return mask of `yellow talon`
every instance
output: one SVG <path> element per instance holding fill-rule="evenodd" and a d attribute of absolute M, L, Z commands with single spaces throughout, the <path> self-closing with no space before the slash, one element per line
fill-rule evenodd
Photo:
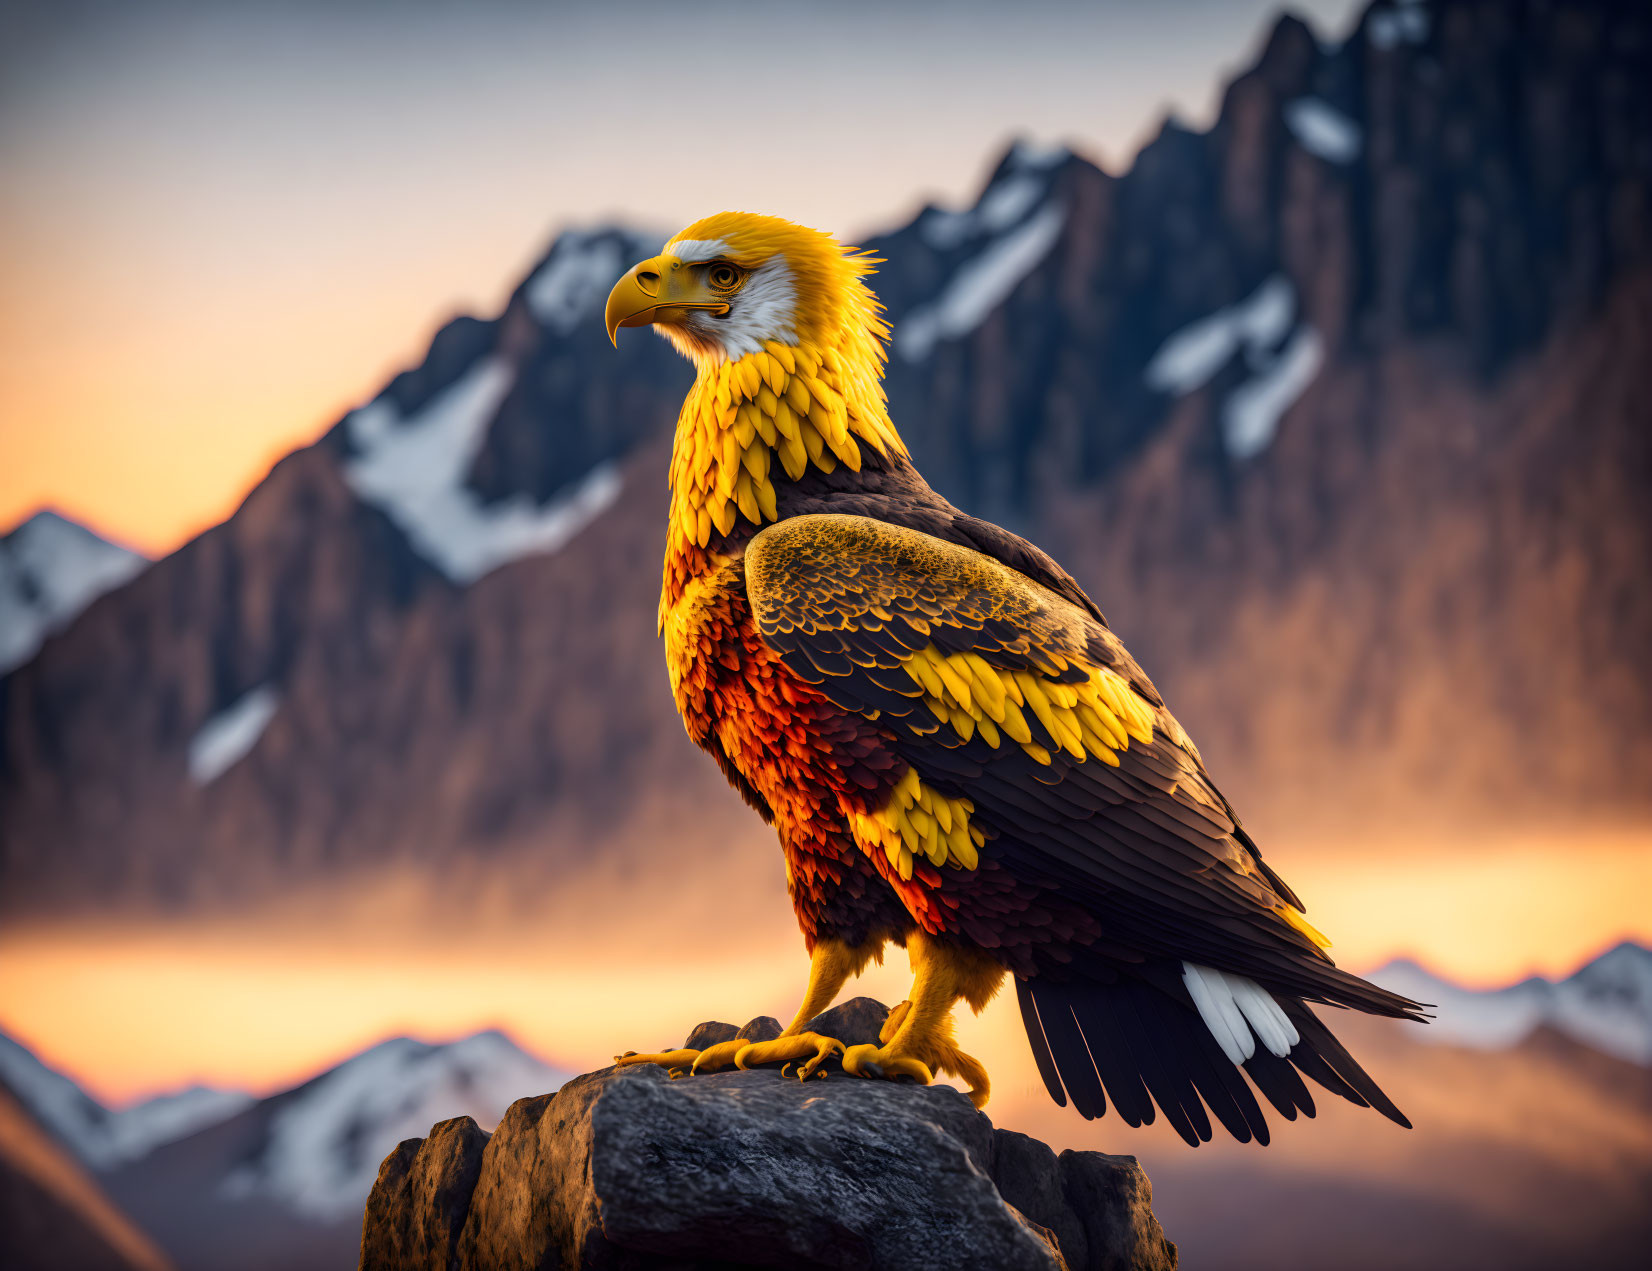
<path fill-rule="evenodd" d="M 887 1045 L 892 1039 L 912 1007 L 909 999 L 898 1004 L 890 1010 L 885 1022 L 879 1033 L 879 1045 Z"/>
<path fill-rule="evenodd" d="M 807 1060 L 796 1073 L 798 1080 L 807 1080 L 829 1059 L 844 1052 L 844 1044 L 836 1039 L 813 1033 L 800 1033 L 766 1042 L 748 1044 L 740 1052 L 735 1061 L 737 1066 L 744 1069 L 759 1065 L 783 1062 L 783 1076 L 785 1067 L 798 1060 Z"/>
<path fill-rule="evenodd" d="M 932 1084 L 933 1076 L 927 1065 L 914 1057 L 891 1054 L 888 1046 L 876 1046 L 868 1044 L 849 1048 L 844 1054 L 842 1062 L 844 1071 L 856 1076 L 873 1077 L 891 1080 L 901 1077 L 909 1077 L 922 1085 Z"/>
<path fill-rule="evenodd" d="M 751 1044 L 747 1039 L 736 1038 L 709 1047 L 699 1053 L 690 1066 L 690 1073 L 709 1072 L 738 1065 L 738 1055 Z"/>
<path fill-rule="evenodd" d="M 680 1049 L 667 1052 L 640 1054 L 636 1052 L 629 1052 L 615 1057 L 615 1064 L 619 1066 L 630 1066 L 647 1063 L 671 1069 L 687 1069 L 701 1052 L 691 1049 Z"/>

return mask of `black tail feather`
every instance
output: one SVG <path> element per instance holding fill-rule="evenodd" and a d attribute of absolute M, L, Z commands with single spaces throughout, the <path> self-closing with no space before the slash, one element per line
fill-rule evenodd
<path fill-rule="evenodd" d="M 1316 1109 L 1311 1095 L 1290 1058 L 1276 1056 L 1263 1045 L 1258 1045 L 1254 1054 L 1243 1066 L 1251 1080 L 1272 1106 L 1288 1121 L 1294 1121 L 1299 1110 L 1309 1119 L 1315 1117 Z"/>
<path fill-rule="evenodd" d="M 1115 1021 L 1120 1011 L 1107 999 L 1118 992 L 1117 985 L 1105 987 L 1108 998 L 1098 997 L 1095 992 L 1076 994 L 1071 1007 L 1082 1028 L 1095 1068 L 1121 1116 L 1132 1126 L 1152 1124 L 1155 1119 L 1155 1105 L 1142 1079 L 1141 1071 L 1131 1051 L 1127 1036 Z"/>
<path fill-rule="evenodd" d="M 1147 1088 L 1173 1127 L 1191 1146 L 1210 1141 L 1212 1134 L 1210 1121 L 1188 1073 L 1183 1053 L 1173 1045 L 1167 1031 L 1152 1026 L 1158 1015 L 1151 1001 L 1142 999 L 1157 992 L 1148 985 L 1126 981 L 1117 997 L 1121 1008 L 1132 1017 L 1129 1026 L 1123 1030 Z"/>
<path fill-rule="evenodd" d="M 1299 1046 L 1313 1049 L 1345 1083 L 1360 1095 L 1364 1102 L 1392 1121 L 1406 1128 L 1412 1128 L 1412 1124 L 1310 1008 L 1305 1004 L 1286 1001 L 1282 1005 L 1298 1029 L 1302 1040 Z"/>
<path fill-rule="evenodd" d="M 1035 995 L 1032 1000 L 1037 1004 L 1038 1019 L 1042 1022 L 1051 1055 L 1076 1110 L 1088 1120 L 1103 1116 L 1107 1106 L 1100 1080 L 1066 995 Z"/>
<path fill-rule="evenodd" d="M 1027 981 L 1015 976 L 1018 1001 L 1024 1025 L 1040 1075 L 1053 1101 L 1060 1107 L 1067 1106 L 1067 1098 Z"/>
<path fill-rule="evenodd" d="M 1315 1102 L 1303 1076 L 1357 1105 L 1372 1107 L 1408 1129 L 1411 1124 L 1306 1004 L 1294 998 L 1276 998 L 1297 1029 L 1299 1040 L 1286 1057 L 1276 1056 L 1260 1043 L 1241 1069 L 1230 1061 L 1206 1026 L 1179 981 L 1157 968 L 1142 978 L 1122 975 L 1116 982 L 1017 980 L 1017 989 L 1025 1024 L 1044 1083 L 1059 1105 L 1070 1095 L 1074 1108 L 1089 1120 L 1104 1115 L 1109 1097 L 1122 1120 L 1133 1126 L 1153 1123 L 1156 1108 L 1191 1146 L 1212 1138 L 1211 1114 L 1238 1141 L 1270 1142 L 1269 1126 L 1251 1085 L 1287 1120 L 1317 1115 Z"/>

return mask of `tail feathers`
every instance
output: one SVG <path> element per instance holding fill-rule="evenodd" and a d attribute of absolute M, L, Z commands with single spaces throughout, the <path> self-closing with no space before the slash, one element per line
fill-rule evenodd
<path fill-rule="evenodd" d="M 1159 1112 L 1192 1147 L 1213 1137 L 1212 1117 L 1237 1140 L 1268 1145 L 1271 1134 L 1256 1091 L 1286 1120 L 1315 1116 L 1316 1105 L 1303 1076 L 1357 1105 L 1372 1107 L 1402 1126 L 1411 1127 L 1406 1118 L 1305 1003 L 1293 998 L 1277 1002 L 1294 1041 L 1283 1056 L 1253 1035 L 1248 1058 L 1237 1064 L 1202 1016 L 1184 985 L 1170 976 L 1157 976 L 1154 982 L 1123 975 L 1116 982 L 1016 980 L 1022 1016 L 1039 1071 L 1053 1100 L 1092 1120 L 1105 1114 L 1109 1098 L 1120 1118 L 1133 1127 L 1152 1123 Z"/>

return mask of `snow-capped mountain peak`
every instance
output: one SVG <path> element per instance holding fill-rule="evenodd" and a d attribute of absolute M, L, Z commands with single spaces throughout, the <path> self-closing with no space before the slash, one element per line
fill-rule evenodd
<path fill-rule="evenodd" d="M 433 1122 L 467 1114 L 490 1130 L 514 1100 L 555 1091 L 566 1078 L 525 1052 L 499 1031 L 486 1031 L 443 1045 L 402 1037 L 379 1043 L 293 1090 L 267 1101 L 271 1110 L 263 1145 L 223 1181 L 226 1196 L 263 1195 L 316 1222 L 336 1221 L 360 1210 L 384 1157 L 400 1140 L 425 1134 Z"/>
<path fill-rule="evenodd" d="M 380 509 L 401 528 L 418 554 L 461 586 L 514 559 L 557 551 L 617 498 L 621 482 L 612 456 L 581 454 L 583 438 L 561 437 L 552 445 L 577 455 L 573 471 L 560 471 L 558 480 L 529 482 L 538 489 L 485 489 L 474 480 L 476 466 L 506 410 L 541 393 L 562 391 L 572 368 L 552 370 L 603 338 L 599 314 L 608 289 L 627 265 L 658 250 L 663 237 L 614 225 L 564 231 L 515 293 L 505 318 L 484 323 L 462 320 L 469 335 L 454 340 L 466 350 L 452 357 L 439 334 L 430 364 L 402 377 L 342 421 L 347 481 L 363 501 Z M 407 380 L 423 380 L 419 389 L 406 388 Z"/>
<path fill-rule="evenodd" d="M 143 1156 L 155 1148 L 233 1115 L 254 1101 L 244 1092 L 197 1086 L 155 1097 L 123 1109 L 110 1109 L 83 1091 L 73 1080 L 40 1061 L 30 1050 L 0 1033 L 0 1078 L 47 1129 L 92 1168 L 103 1171 Z"/>
<path fill-rule="evenodd" d="M 928 245 L 943 253 L 959 252 L 962 258 L 949 271 L 943 288 L 900 318 L 893 334 L 894 348 L 906 362 L 922 361 L 943 341 L 957 339 L 976 329 L 1051 252 L 1066 222 L 1066 210 L 1052 192 L 1056 172 L 1072 155 L 1067 149 L 1037 147 L 1018 141 L 998 166 L 974 206 L 960 212 L 931 206 L 918 218 L 918 233 Z"/>
<path fill-rule="evenodd" d="M 29 659 L 48 635 L 64 626 L 101 595 L 134 577 L 148 562 L 146 558 L 53 511 L 44 509 L 0 537 L 0 675 Z"/>
<path fill-rule="evenodd" d="M 1409 960 L 1394 961 L 1371 975 L 1373 982 L 1436 1006 L 1436 1020 L 1426 1029 L 1412 1030 L 1419 1039 L 1490 1049 L 1514 1046 L 1544 1024 L 1597 1050 L 1639 1065 L 1652 1065 L 1652 950 L 1631 942 L 1623 942 L 1558 982 L 1535 976 L 1498 990 L 1465 989 Z"/>
<path fill-rule="evenodd" d="M 547 255 L 525 284 L 525 296 L 537 320 L 561 336 L 568 336 L 583 321 L 595 319 L 613 283 L 627 267 L 657 251 L 665 236 L 635 233 L 621 228 L 602 227 L 591 229 L 570 229 L 559 235 Z"/>

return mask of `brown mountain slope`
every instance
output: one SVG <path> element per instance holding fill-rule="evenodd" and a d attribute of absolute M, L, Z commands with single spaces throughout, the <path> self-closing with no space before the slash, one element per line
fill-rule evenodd
<path fill-rule="evenodd" d="M 42 1130 L 9 1092 L 0 1086 L 0 1249 L 6 1266 L 14 1271 L 166 1271 L 170 1264 L 130 1222 L 76 1162 Z"/>

